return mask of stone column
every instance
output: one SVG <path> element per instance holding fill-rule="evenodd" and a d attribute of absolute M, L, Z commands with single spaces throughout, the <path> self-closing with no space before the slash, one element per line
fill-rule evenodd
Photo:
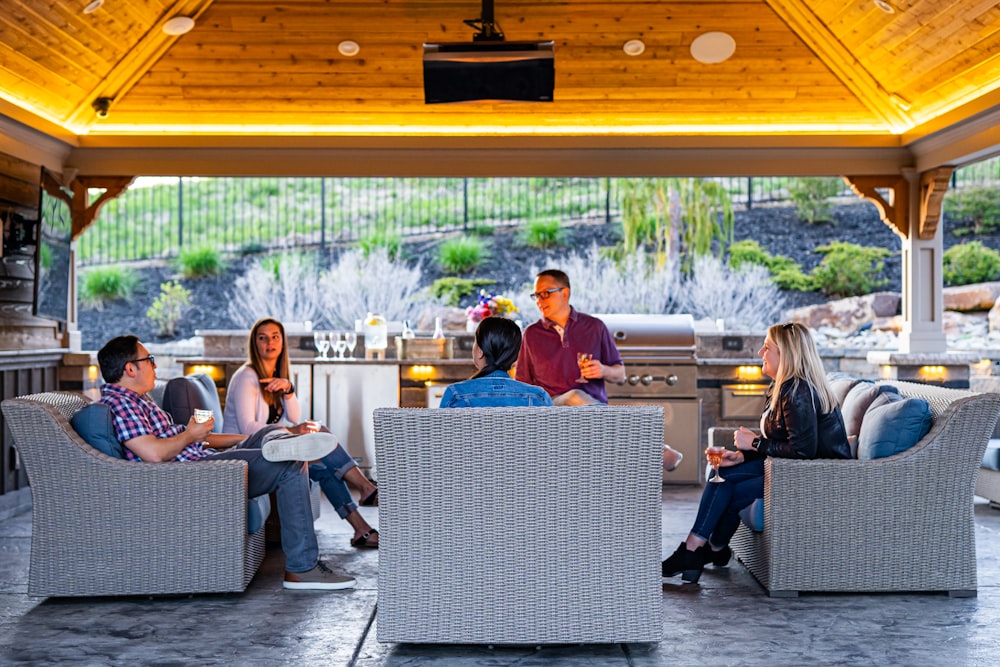
<path fill-rule="evenodd" d="M 942 353 L 946 351 L 947 345 L 943 322 L 943 291 L 942 262 L 943 246 L 942 231 L 939 226 L 932 239 L 920 240 L 915 233 L 902 240 L 902 312 L 904 323 L 899 338 L 899 351 L 903 353 Z M 917 226 L 913 221 L 911 229 Z"/>

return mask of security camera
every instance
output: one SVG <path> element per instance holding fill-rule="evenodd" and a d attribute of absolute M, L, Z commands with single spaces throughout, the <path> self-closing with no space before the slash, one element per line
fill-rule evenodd
<path fill-rule="evenodd" d="M 99 97 L 92 104 L 92 106 L 99 118 L 107 118 L 112 100 L 112 98 L 107 97 Z"/>

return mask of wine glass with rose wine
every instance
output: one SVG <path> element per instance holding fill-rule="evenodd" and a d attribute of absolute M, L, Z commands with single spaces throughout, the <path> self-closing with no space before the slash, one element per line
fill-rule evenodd
<path fill-rule="evenodd" d="M 581 383 L 586 383 L 590 380 L 583 376 L 583 368 L 592 360 L 593 356 L 591 353 L 583 352 L 579 352 L 577 356 L 578 365 L 581 370 L 581 374 L 579 378 L 577 378 L 576 382 Z"/>
<path fill-rule="evenodd" d="M 720 483 L 726 481 L 721 476 L 719 468 L 723 459 L 723 456 L 726 450 L 725 447 L 711 446 L 706 449 L 706 455 L 709 463 L 714 471 L 714 476 L 708 481 L 714 483 Z"/>

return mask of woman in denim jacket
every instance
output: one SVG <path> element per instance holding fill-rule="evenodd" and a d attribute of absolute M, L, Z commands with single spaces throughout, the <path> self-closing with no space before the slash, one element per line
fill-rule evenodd
<path fill-rule="evenodd" d="M 510 370 L 517 360 L 521 344 L 522 334 L 516 323 L 506 318 L 492 316 L 483 319 L 477 328 L 473 348 L 473 362 L 478 370 L 470 379 L 447 387 L 441 399 L 440 408 L 469 407 L 484 407 L 551 406 L 552 402 L 548 394 L 541 388 L 514 380 L 510 376 Z"/>

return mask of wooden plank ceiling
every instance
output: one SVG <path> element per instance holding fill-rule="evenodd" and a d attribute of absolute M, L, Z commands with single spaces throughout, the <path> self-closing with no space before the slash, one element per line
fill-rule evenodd
<path fill-rule="evenodd" d="M 286 0 L 105 0 L 97 11 L 83 13 L 88 0 L 3 0 L 0 15 L 0 97 L 22 110 L 79 135 L 262 134 L 477 134 L 512 133 L 621 135 L 827 133 L 899 134 L 927 122 L 1000 87 L 1000 7 L 995 0 L 887 0 L 895 13 L 882 12 L 872 0 L 686 0 L 627 2 L 615 0 L 495 0 L 495 15 L 508 40 L 554 40 L 557 61 L 554 103 L 481 102 L 430 106 L 423 104 L 421 44 L 430 41 L 470 41 L 474 31 L 462 22 L 481 16 L 478 0 Z M 710 31 L 728 32 L 737 43 L 733 57 L 719 64 L 700 64 L 689 53 L 693 38 Z M 195 29 L 173 38 L 160 31 L 166 19 L 180 15 L 196 18 Z M 340 55 L 336 47 L 343 39 L 358 42 L 361 51 L 353 58 Z M 647 49 L 636 58 L 623 53 L 624 42 L 641 38 Z M 91 104 L 99 97 L 112 98 L 107 118 L 98 118 Z"/>

